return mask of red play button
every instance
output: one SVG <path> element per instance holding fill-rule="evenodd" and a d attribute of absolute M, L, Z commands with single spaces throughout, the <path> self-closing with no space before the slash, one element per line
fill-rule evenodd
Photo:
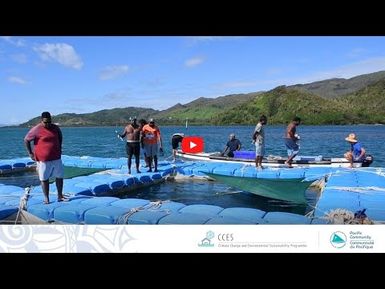
<path fill-rule="evenodd" d="M 199 153 L 204 151 L 204 141 L 202 137 L 184 137 L 181 144 L 182 150 L 185 153 Z"/>

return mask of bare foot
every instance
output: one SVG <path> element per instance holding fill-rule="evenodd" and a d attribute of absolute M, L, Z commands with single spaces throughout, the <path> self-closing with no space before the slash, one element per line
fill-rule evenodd
<path fill-rule="evenodd" d="M 290 164 L 292 163 L 285 162 L 285 165 L 289 167 L 287 168 L 292 168 L 294 167 Z"/>
<path fill-rule="evenodd" d="M 69 201 L 69 198 L 67 198 L 63 196 L 60 197 L 59 196 L 57 201 L 60 202 L 65 202 Z"/>

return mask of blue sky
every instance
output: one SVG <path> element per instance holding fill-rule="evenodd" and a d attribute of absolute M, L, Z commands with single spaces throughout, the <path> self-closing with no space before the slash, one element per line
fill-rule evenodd
<path fill-rule="evenodd" d="M 84 113 L 113 108 L 134 106 L 158 109 L 165 109 L 179 102 L 185 104 L 199 97 L 215 97 L 236 93 L 245 93 L 271 89 L 277 86 L 304 83 L 336 77 L 348 78 L 361 74 L 385 70 L 385 37 L 311 37 L 307 36 L 297 37 L 290 36 L 280 37 L 259 36 L 247 37 L 202 37 L 128 36 L 114 37 L 110 36 L 44 37 L 17 37 L 1 36 L 0 41 L 0 124 L 18 124 L 40 115 L 42 111 L 49 111 L 54 115 L 67 112 Z"/>

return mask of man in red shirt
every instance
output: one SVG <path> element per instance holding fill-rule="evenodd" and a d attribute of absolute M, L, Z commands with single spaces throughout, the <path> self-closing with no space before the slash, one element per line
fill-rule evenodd
<path fill-rule="evenodd" d="M 44 203 L 49 205 L 49 177 L 56 177 L 56 184 L 58 195 L 58 201 L 64 201 L 69 200 L 62 195 L 63 187 L 63 179 L 64 173 L 63 164 L 61 160 L 62 146 L 62 134 L 60 128 L 56 125 L 52 123 L 50 112 L 43 112 L 41 115 L 41 122 L 32 128 L 27 134 L 24 139 L 25 146 L 30 157 L 37 162 L 37 168 L 44 196 Z M 31 144 L 34 140 L 34 151 L 32 151 Z"/>

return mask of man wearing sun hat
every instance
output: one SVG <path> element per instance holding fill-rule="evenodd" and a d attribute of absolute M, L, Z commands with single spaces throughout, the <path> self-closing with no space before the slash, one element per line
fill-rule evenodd
<path fill-rule="evenodd" d="M 351 146 L 351 147 L 350 151 L 346 152 L 344 155 L 346 159 L 350 161 L 350 167 L 353 167 L 353 162 L 355 161 L 360 162 L 364 160 L 366 151 L 358 141 L 356 136 L 354 133 L 350 133 L 348 137 L 344 139 L 349 142 Z"/>

